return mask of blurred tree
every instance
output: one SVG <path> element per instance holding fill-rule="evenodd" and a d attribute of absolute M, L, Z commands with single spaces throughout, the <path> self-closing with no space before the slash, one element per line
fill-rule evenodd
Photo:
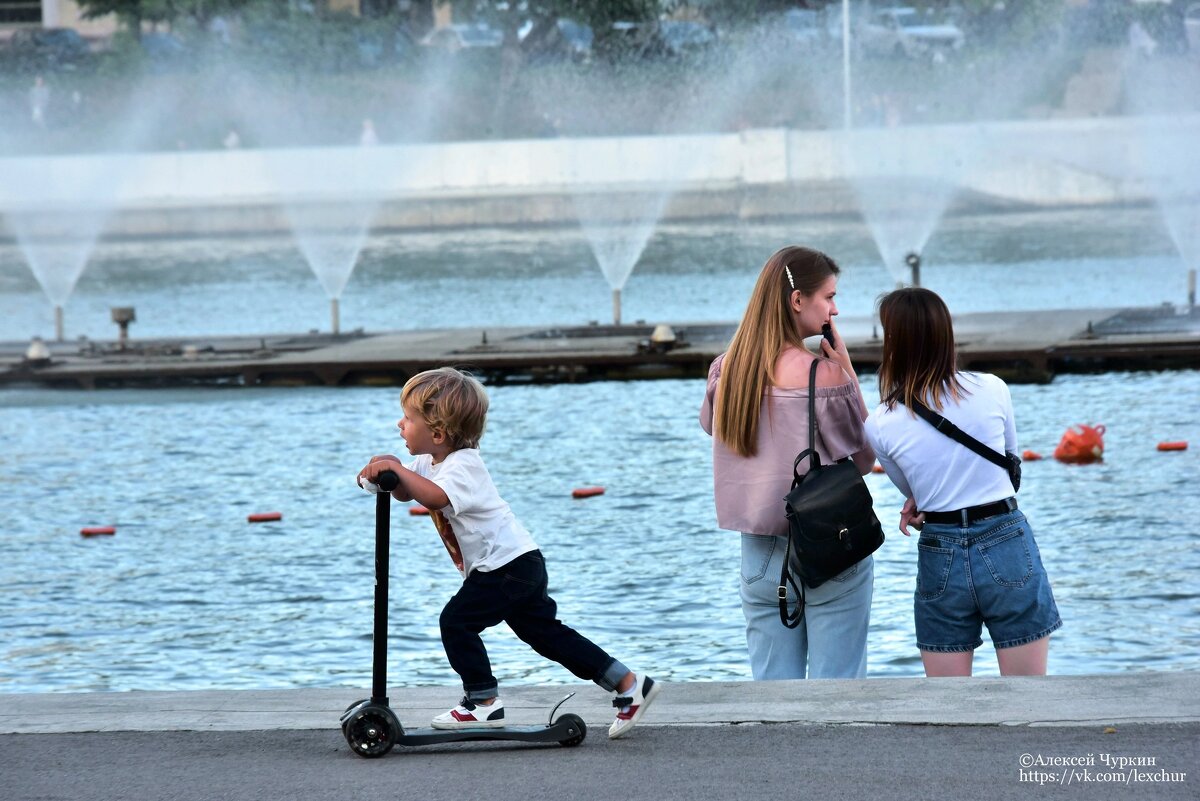
<path fill-rule="evenodd" d="M 84 19 L 94 19 L 111 14 L 116 16 L 120 23 L 135 36 L 140 36 L 143 22 L 158 23 L 162 22 L 171 23 L 183 18 L 190 18 L 204 25 L 218 15 L 231 12 L 250 4 L 254 0 L 76 0 Z"/>

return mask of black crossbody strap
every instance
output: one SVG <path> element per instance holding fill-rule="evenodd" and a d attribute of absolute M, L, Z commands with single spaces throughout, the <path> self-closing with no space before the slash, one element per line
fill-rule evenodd
<path fill-rule="evenodd" d="M 919 401 L 914 401 L 913 410 L 940 432 L 965 446 L 977 454 L 1006 470 L 1010 468 L 1010 459 L 1006 455 L 1001 455 L 975 438 L 967 434 L 950 421 L 930 409 Z"/>

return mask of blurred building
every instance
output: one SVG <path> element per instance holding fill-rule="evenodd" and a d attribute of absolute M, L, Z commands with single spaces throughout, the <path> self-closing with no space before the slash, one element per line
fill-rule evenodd
<path fill-rule="evenodd" d="M 116 31 L 118 22 L 114 14 L 92 20 L 84 19 L 81 9 L 74 0 L 0 0 L 0 40 L 6 39 L 14 30 L 24 27 L 72 28 L 85 37 L 93 39 L 107 37 Z M 449 24 L 451 15 L 450 3 L 444 0 L 320 0 L 332 12 L 345 12 L 358 16 L 379 16 L 395 10 L 413 17 L 427 17 L 436 13 L 444 24 Z"/>
<path fill-rule="evenodd" d="M 0 37 L 7 37 L 12 31 L 22 27 L 71 28 L 88 38 L 104 37 L 112 34 L 117 28 L 117 18 L 112 15 L 92 20 L 84 20 L 80 7 L 72 0 L 0 0 Z"/>

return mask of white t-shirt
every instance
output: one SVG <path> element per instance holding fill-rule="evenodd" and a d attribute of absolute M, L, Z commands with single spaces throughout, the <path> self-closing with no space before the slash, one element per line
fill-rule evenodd
<path fill-rule="evenodd" d="M 536 550 L 537 546 L 530 534 L 516 518 L 508 504 L 501 498 L 477 448 L 452 451 L 440 464 L 434 465 L 430 454 L 419 455 L 407 468 L 433 482 L 445 492 L 450 504 L 439 511 L 451 527 L 461 553 L 463 575 L 467 577 L 474 569 L 486 572 L 500 568 L 522 554 Z"/>
<path fill-rule="evenodd" d="M 1016 494 L 1006 471 L 944 434 L 900 404 L 889 411 L 882 402 L 866 420 L 866 433 L 881 465 L 891 480 L 906 497 L 913 497 L 920 511 L 951 511 L 1001 500 Z M 1006 384 L 994 375 L 983 373 L 959 372 L 958 377 L 967 394 L 958 402 L 948 401 L 940 414 L 965 432 L 1001 454 L 1006 451 L 1016 452 L 1017 440 L 1010 393 Z"/>

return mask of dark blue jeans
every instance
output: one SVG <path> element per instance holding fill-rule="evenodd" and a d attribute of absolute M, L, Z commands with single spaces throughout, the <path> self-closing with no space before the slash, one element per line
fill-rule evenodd
<path fill-rule="evenodd" d="M 557 619 L 557 603 L 548 595 L 545 563 L 540 550 L 522 555 L 495 571 L 472 571 L 459 590 L 444 607 L 440 619 L 442 641 L 451 666 L 462 679 L 466 696 L 472 700 L 482 700 L 498 695 L 498 688 L 480 632 L 505 621 L 515 634 L 541 655 L 560 664 L 580 678 L 593 681 L 606 690 L 614 691 L 628 669 L 589 640 Z"/>

